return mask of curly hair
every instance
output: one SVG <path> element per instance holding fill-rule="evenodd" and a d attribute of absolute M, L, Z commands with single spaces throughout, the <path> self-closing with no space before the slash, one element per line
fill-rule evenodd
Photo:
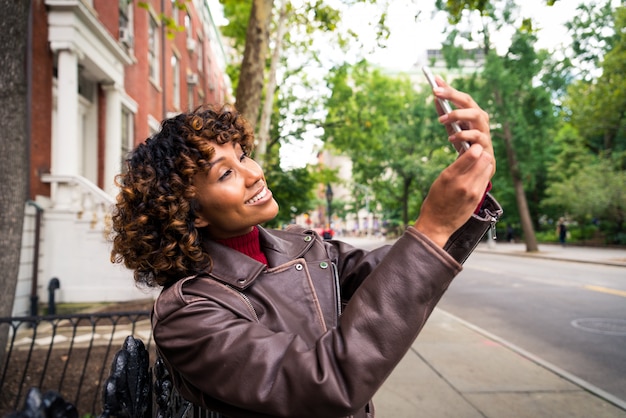
<path fill-rule="evenodd" d="M 137 283 L 153 287 L 166 285 L 181 278 L 198 273 L 211 265 L 210 255 L 203 250 L 201 233 L 194 225 L 198 208 L 196 197 L 197 192 L 191 181 L 195 174 L 208 170 L 208 165 L 214 154 L 212 143 L 223 144 L 230 142 L 239 143 L 247 155 L 252 151 L 254 137 L 250 126 L 234 107 L 227 105 L 222 107 L 202 106 L 192 111 L 164 120 L 161 125 L 161 130 L 136 147 L 129 156 L 126 171 L 115 178 L 120 189 L 112 218 L 113 247 L 110 258 L 113 263 L 122 263 L 134 272 L 134 278 Z"/>

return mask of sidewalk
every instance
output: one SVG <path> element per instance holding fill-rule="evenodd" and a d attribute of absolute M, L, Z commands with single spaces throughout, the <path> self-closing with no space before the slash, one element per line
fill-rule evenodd
<path fill-rule="evenodd" d="M 419 417 L 442 418 L 519 418 L 626 417 L 626 401 L 617 398 L 517 347 L 463 320 L 437 308 L 432 315 L 411 349 L 374 398 L 378 418 L 410 418 Z M 483 243 L 475 251 L 530 257 L 539 257 L 626 267 L 626 249 L 614 249 L 551 245 L 540 245 L 538 253 L 526 253 L 524 244 Z"/>
<path fill-rule="evenodd" d="M 539 251 L 530 253 L 526 251 L 526 245 L 523 243 L 510 243 L 497 241 L 499 242 L 482 243 L 477 247 L 476 251 L 528 257 L 536 257 L 549 259 L 573 261 L 585 263 L 593 263 L 626 267 L 626 248 L 602 247 L 588 247 L 572 245 L 562 246 L 558 244 L 539 244 Z"/>

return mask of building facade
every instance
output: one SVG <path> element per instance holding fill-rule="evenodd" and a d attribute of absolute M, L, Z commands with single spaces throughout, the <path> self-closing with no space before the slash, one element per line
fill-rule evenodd
<path fill-rule="evenodd" d="M 114 178 L 122 170 L 122 162 L 133 147 L 160 129 L 160 120 L 205 103 L 232 102 L 230 83 L 225 73 L 226 55 L 207 0 L 117 0 L 32 0 L 31 5 L 28 44 L 28 78 L 30 145 L 29 190 L 30 200 L 27 205 L 19 279 L 13 314 L 22 314 L 32 311 L 33 299 L 41 300 L 49 296 L 47 285 L 52 278 L 57 278 L 61 286 L 55 291 L 58 302 L 103 302 L 145 298 L 149 295 L 134 287 L 131 272 L 109 261 L 110 246 L 106 234 L 110 215 L 116 193 Z"/>

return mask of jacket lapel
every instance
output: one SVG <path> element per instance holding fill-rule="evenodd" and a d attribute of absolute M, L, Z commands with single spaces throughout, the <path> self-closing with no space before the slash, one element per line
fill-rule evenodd
<path fill-rule="evenodd" d="M 213 262 L 211 268 L 206 271 L 212 278 L 241 290 L 247 288 L 265 269 L 265 265 L 240 252 L 206 238 L 203 243 Z M 261 247 L 271 267 L 275 267 L 301 257 L 313 243 L 314 239 L 310 231 L 293 232 L 273 230 L 269 230 L 259 227 L 259 236 Z"/>

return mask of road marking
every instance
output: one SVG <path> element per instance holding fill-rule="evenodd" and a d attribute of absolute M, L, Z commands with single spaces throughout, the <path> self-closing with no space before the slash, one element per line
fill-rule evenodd
<path fill-rule="evenodd" d="M 619 290 L 607 288 L 599 286 L 589 285 L 585 285 L 584 288 L 594 291 L 598 292 L 611 294 L 619 296 L 626 297 L 626 291 Z"/>

